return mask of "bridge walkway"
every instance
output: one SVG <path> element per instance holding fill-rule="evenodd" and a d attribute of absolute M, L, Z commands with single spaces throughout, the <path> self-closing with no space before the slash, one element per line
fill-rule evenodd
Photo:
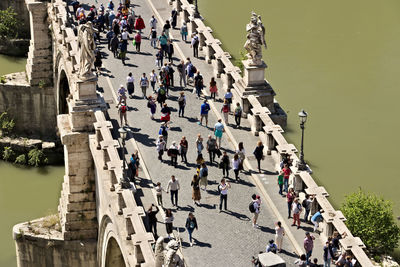
<path fill-rule="evenodd" d="M 180 163 L 177 169 L 158 161 L 155 148 L 160 122 L 150 120 L 147 101 L 140 98 L 141 94 L 138 84 L 139 78 L 144 71 L 148 75 L 155 66 L 155 51 L 150 45 L 149 40 L 143 39 L 141 53 L 137 55 L 131 42 L 128 46 L 127 65 L 123 66 L 121 61 L 113 57 L 104 44 L 100 47 L 106 55 L 103 74 L 99 77 L 99 90 L 110 104 L 109 115 L 114 119 L 119 121 L 114 99 L 116 91 L 120 84 L 124 84 L 128 72 L 132 72 L 135 78 L 135 99 L 128 99 L 128 104 L 131 108 L 128 113 L 128 122 L 133 135 L 154 183 L 160 181 L 165 188 L 171 174 L 175 175 L 181 183 L 181 190 L 179 196 L 180 210 L 174 210 L 175 224 L 182 232 L 188 211 L 194 211 L 199 223 L 199 231 L 194 233 L 196 240 L 195 247 L 189 247 L 186 232 L 182 233 L 185 257 L 190 266 L 247 266 L 252 255 L 265 249 L 268 240 L 274 237 L 274 222 L 281 220 L 287 225 L 286 229 L 291 231 L 293 243 L 286 237 L 283 246 L 286 252 L 280 255 L 291 265 L 302 247 L 304 233 L 309 227 L 300 230 L 290 229 L 291 220 L 286 219 L 287 210 L 285 200 L 277 194 L 275 158 L 267 156 L 263 163 L 264 174 L 259 175 L 249 171 L 245 174 L 241 174 L 242 182 L 233 183 L 228 198 L 228 213 L 219 213 L 217 208 L 218 198 L 216 190 L 218 181 L 222 178 L 221 170 L 214 166 L 209 168 L 209 192 L 202 191 L 202 207 L 194 207 L 191 197 L 190 181 L 195 171 L 195 161 L 196 155 L 194 143 L 198 132 L 206 139 L 207 135 L 212 133 L 212 128 L 220 114 L 221 102 L 210 102 L 213 110 L 209 117 L 209 128 L 197 124 L 201 101 L 196 99 L 191 86 L 184 90 L 187 98 L 185 118 L 177 118 L 177 98 L 182 88 L 173 88 L 167 101 L 168 105 L 173 108 L 172 121 L 168 142 L 168 147 L 174 139 L 177 143 L 184 134 L 189 141 L 188 166 Z M 238 129 L 228 126 L 229 133 L 224 135 L 222 146 L 228 153 L 231 159 L 238 142 L 243 141 L 248 156 L 247 169 L 252 169 L 256 164 L 252 152 L 259 138 L 252 135 L 246 120 L 242 120 L 242 128 Z M 207 85 L 212 75 L 212 70 L 202 57 L 194 60 L 189 45 L 180 42 L 179 30 L 171 30 L 175 43 L 175 57 L 180 58 L 179 49 L 191 58 L 193 63 L 201 72 Z M 262 210 L 259 219 L 260 230 L 252 229 L 248 207 L 252 193 L 260 194 L 263 199 Z M 148 31 L 148 22 L 154 11 L 146 0 L 137 0 L 135 4 L 135 13 L 143 16 Z M 164 18 L 169 17 L 170 9 L 165 1 L 161 1 L 156 4 L 158 14 Z M 314 253 L 321 263 L 322 247 L 317 241 Z M 164 194 L 164 201 L 166 208 L 171 208 L 169 195 Z M 264 197 L 266 192 L 276 208 L 275 210 Z M 175 74 L 175 85 L 179 84 L 178 74 Z M 133 152 L 133 147 L 128 146 L 128 153 Z M 159 106 L 156 114 L 159 119 Z M 220 88 L 222 84 L 216 79 Z M 224 94 L 220 89 L 220 97 Z M 160 230 L 165 228 L 159 224 Z M 231 115 L 229 121 L 234 121 Z M 209 159 L 206 153 L 205 160 Z M 231 170 L 230 177 L 234 176 Z M 159 221 L 163 221 L 160 215 Z"/>

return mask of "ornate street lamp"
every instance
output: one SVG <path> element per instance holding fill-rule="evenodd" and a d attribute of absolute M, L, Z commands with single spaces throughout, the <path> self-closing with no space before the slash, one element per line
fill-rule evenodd
<path fill-rule="evenodd" d="M 199 18 L 200 16 L 198 8 L 198 0 L 195 0 L 195 11 L 194 16 L 195 18 Z"/>
<path fill-rule="evenodd" d="M 122 144 L 123 148 L 122 155 L 123 166 L 122 173 L 122 177 L 120 180 L 120 185 L 122 188 L 126 188 L 125 185 L 126 183 L 127 185 L 126 173 L 125 156 L 124 157 L 125 151 L 125 142 L 127 134 L 127 132 L 125 128 L 124 127 L 120 127 L 118 131 L 122 140 Z"/>
<path fill-rule="evenodd" d="M 302 131 L 301 144 L 300 161 L 298 165 L 298 170 L 305 171 L 303 170 L 307 170 L 307 166 L 304 160 L 304 134 L 305 124 L 307 120 L 308 115 L 307 111 L 306 113 L 303 109 L 298 113 L 298 115 L 300 119 L 300 127 Z"/>

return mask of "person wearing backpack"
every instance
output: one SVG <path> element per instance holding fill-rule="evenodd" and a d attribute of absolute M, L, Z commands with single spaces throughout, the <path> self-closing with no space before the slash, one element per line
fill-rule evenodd
<path fill-rule="evenodd" d="M 211 166 L 215 160 L 216 152 L 218 148 L 217 143 L 215 138 L 211 138 L 213 137 L 210 135 L 208 135 L 208 139 L 206 143 L 206 148 L 209 154 L 210 164 Z"/>
<path fill-rule="evenodd" d="M 162 136 L 164 141 L 165 141 L 165 145 L 167 143 L 168 135 L 168 125 L 166 121 L 165 123 L 164 123 L 160 126 L 159 135 L 161 135 Z"/>
<path fill-rule="evenodd" d="M 207 176 L 208 178 L 208 169 L 205 163 L 204 162 L 201 166 L 199 174 L 200 178 L 200 189 L 202 189 L 201 186 L 204 186 L 204 189 L 203 189 L 205 192 L 208 184 Z"/>
<path fill-rule="evenodd" d="M 151 44 L 152 47 L 156 49 L 157 47 L 157 32 L 155 28 L 151 28 L 151 30 L 149 36 Z"/>
<path fill-rule="evenodd" d="M 196 33 L 194 33 L 191 41 L 191 48 L 193 48 L 193 57 L 197 58 L 198 56 L 199 39 L 199 38 Z"/>
<path fill-rule="evenodd" d="M 201 74 L 200 75 L 200 71 L 197 71 L 197 73 L 194 79 L 196 92 L 197 94 L 197 98 L 200 99 L 201 93 L 202 90 L 204 86 L 203 82 L 203 78 Z"/>
<path fill-rule="evenodd" d="M 134 182 L 135 177 L 137 176 L 139 164 L 139 159 L 138 152 L 136 149 L 135 153 L 132 154 L 130 160 L 129 167 L 131 171 L 131 177 L 130 181 L 133 182 Z"/>
<path fill-rule="evenodd" d="M 181 36 L 183 42 L 184 40 L 186 44 L 187 40 L 188 30 L 186 23 L 187 22 L 183 22 L 183 23 L 180 29 L 180 32 Z"/>
<path fill-rule="evenodd" d="M 162 48 L 160 48 L 156 55 L 156 65 L 158 68 L 159 70 L 163 65 L 163 57 L 164 59 Z"/>
<path fill-rule="evenodd" d="M 120 120 L 121 126 L 124 125 L 123 122 L 124 119 L 125 121 L 125 125 L 128 125 L 127 120 L 127 107 L 124 100 L 121 100 L 121 104 L 120 104 L 118 109 L 120 117 Z"/>
<path fill-rule="evenodd" d="M 256 193 L 252 195 L 252 200 L 249 205 L 249 209 L 250 211 L 253 215 L 252 220 L 252 224 L 253 228 L 259 229 L 260 228 L 258 224 L 257 225 L 257 221 L 260 211 L 260 205 L 258 201 Z"/>
<path fill-rule="evenodd" d="M 146 92 L 149 85 L 149 81 L 148 78 L 147 78 L 145 73 L 143 73 L 143 75 L 140 80 L 140 84 L 142 91 L 144 100 L 145 99 L 147 98 L 146 96 Z"/>
<path fill-rule="evenodd" d="M 228 156 L 226 151 L 224 151 L 220 163 L 219 167 L 223 170 L 223 177 L 229 178 L 229 173 L 230 161 L 229 156 Z"/>
<path fill-rule="evenodd" d="M 160 87 L 157 93 L 157 102 L 159 103 L 161 108 L 162 108 L 164 103 L 165 103 L 166 99 L 166 92 L 163 85 L 160 85 Z"/>
<path fill-rule="evenodd" d="M 301 228 L 300 227 L 300 214 L 302 210 L 302 207 L 300 203 L 299 202 L 298 198 L 295 198 L 292 204 L 293 222 L 291 226 L 295 226 L 297 221 L 297 229 Z"/>
<path fill-rule="evenodd" d="M 184 117 L 184 111 L 186 104 L 186 96 L 185 96 L 183 91 L 181 92 L 180 93 L 180 97 L 178 99 L 179 110 L 178 113 L 178 117 Z"/>

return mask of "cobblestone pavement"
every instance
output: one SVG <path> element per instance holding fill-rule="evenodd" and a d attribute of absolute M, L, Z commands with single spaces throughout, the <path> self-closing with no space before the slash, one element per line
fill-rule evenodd
<path fill-rule="evenodd" d="M 180 182 L 179 203 L 181 210 L 173 209 L 175 218 L 174 225 L 183 239 L 183 253 L 189 266 L 250 266 L 250 257 L 264 250 L 269 240 L 274 238 L 274 222 L 281 220 L 287 225 L 297 243 L 293 244 L 288 238 L 284 239 L 283 246 L 285 253 L 279 254 L 291 267 L 296 257 L 295 251 L 301 250 L 305 230 L 309 230 L 310 226 L 298 230 L 290 227 L 291 221 L 287 219 L 287 208 L 285 199 L 278 195 L 276 183 L 276 162 L 273 157 L 266 157 L 262 166 L 266 173 L 259 175 L 248 171 L 240 175 L 242 180 L 238 183 L 231 181 L 232 187 L 228 195 L 228 211 L 219 213 L 217 208 L 219 201 L 217 186 L 223 172 L 215 164 L 209 168 L 209 184 L 207 192 L 201 191 L 201 207 L 193 205 L 190 183 L 195 171 L 195 161 L 196 157 L 195 140 L 198 133 L 206 140 L 208 134 L 212 134 L 212 127 L 216 122 L 221 106 L 221 101 L 211 102 L 213 112 L 210 112 L 208 128 L 197 124 L 201 102 L 192 94 L 193 86 L 184 89 L 177 87 L 171 89 L 167 104 L 172 108 L 171 123 L 168 141 L 168 148 L 172 141 L 179 141 L 184 134 L 189 142 L 188 165 L 181 163 L 178 158 L 178 169 L 168 165 L 168 160 L 163 163 L 158 160 L 155 145 L 160 125 L 160 107 L 157 107 L 156 120 L 151 120 L 147 106 L 147 101 L 143 99 L 138 81 L 143 71 L 148 75 L 152 69 L 158 70 L 155 66 L 155 49 L 151 47 L 148 39 L 142 39 L 141 54 L 135 53 L 131 40 L 128 45 L 127 62 L 125 66 L 108 51 L 104 41 L 99 47 L 104 54 L 102 73 L 99 78 L 99 91 L 110 105 L 109 114 L 116 124 L 119 119 L 115 105 L 116 91 L 120 84 L 125 85 L 127 73 L 132 72 L 135 79 L 135 97 L 128 100 L 128 122 L 133 136 L 143 157 L 142 161 L 146 165 L 153 182 L 161 182 L 165 189 L 171 174 L 175 175 Z M 256 165 L 252 152 L 259 138 L 252 135 L 247 121 L 242 119 L 242 126 L 239 130 L 229 126 L 230 135 L 224 134 L 222 145 L 231 158 L 238 142 L 243 140 L 248 157 L 248 168 Z M 211 66 L 205 62 L 200 51 L 200 59 L 194 59 L 189 45 L 181 42 L 178 30 L 172 30 L 175 48 L 175 67 L 182 54 L 190 57 L 197 68 L 202 73 L 206 86 L 213 74 Z M 152 14 L 160 15 L 163 19 L 169 17 L 170 8 L 165 0 L 154 0 L 152 5 L 148 0 L 134 1 L 136 15 L 143 16 L 146 26 L 143 36 L 148 34 L 148 22 Z M 248 209 L 252 193 L 262 194 L 267 192 L 273 204 L 263 199 L 262 209 L 258 222 L 262 229 L 253 229 L 251 223 L 251 214 Z M 195 246 L 189 247 L 187 232 L 184 228 L 185 221 L 189 211 L 193 211 L 198 221 L 199 231 L 194 231 Z M 179 93 L 182 89 L 188 99 L 184 118 L 178 118 L 177 113 L 178 104 L 177 100 Z M 321 263 L 321 246 L 317 241 L 314 255 L 318 257 Z M 159 233 L 165 234 L 162 216 L 159 214 Z M 166 208 L 172 208 L 168 195 L 164 193 L 163 199 Z M 145 207 L 153 201 L 147 196 L 142 199 Z M 263 190 L 254 185 L 254 179 L 258 179 L 264 187 Z M 149 192 L 151 186 L 142 183 L 143 192 Z M 128 143 L 127 149 L 128 154 L 133 152 L 134 147 Z M 158 18 L 158 32 L 161 32 L 162 21 Z M 179 85 L 178 73 L 175 73 L 175 85 Z M 203 152 L 204 157 L 208 162 L 208 154 Z M 221 88 L 221 82 L 217 79 L 218 87 Z M 98 4 L 103 3 L 106 7 L 106 1 L 102 0 Z M 220 97 L 225 94 L 220 88 Z M 145 181 L 142 171 L 139 175 Z M 232 169 L 229 177 L 233 177 Z M 234 121 L 231 115 L 229 121 Z M 148 94 L 152 93 L 149 87 Z"/>

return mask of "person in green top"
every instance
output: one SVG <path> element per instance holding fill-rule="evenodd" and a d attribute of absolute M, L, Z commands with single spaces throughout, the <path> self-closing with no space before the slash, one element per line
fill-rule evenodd
<path fill-rule="evenodd" d="M 284 175 L 283 171 L 281 171 L 278 177 L 278 178 L 279 194 L 282 195 L 282 192 L 284 180 Z"/>

